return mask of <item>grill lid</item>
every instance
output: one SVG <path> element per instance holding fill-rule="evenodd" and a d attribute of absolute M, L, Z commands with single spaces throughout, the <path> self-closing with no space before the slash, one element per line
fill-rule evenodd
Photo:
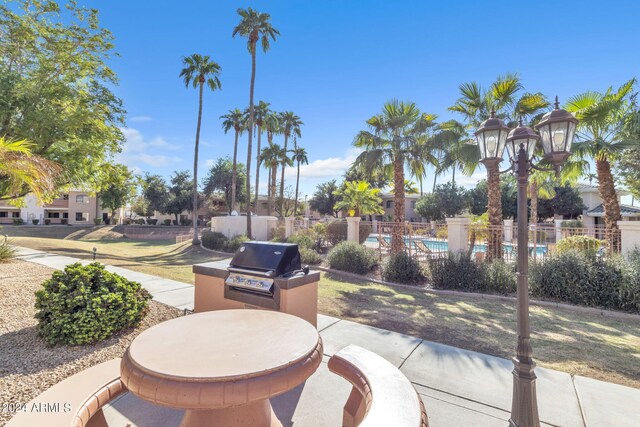
<path fill-rule="evenodd" d="M 249 273 L 245 270 L 250 270 L 263 273 L 272 272 L 274 278 L 301 268 L 301 263 L 298 244 L 266 242 L 258 242 L 252 241 L 243 243 L 235 254 L 229 265 L 229 270 L 236 269 L 244 270 L 243 273 Z"/>

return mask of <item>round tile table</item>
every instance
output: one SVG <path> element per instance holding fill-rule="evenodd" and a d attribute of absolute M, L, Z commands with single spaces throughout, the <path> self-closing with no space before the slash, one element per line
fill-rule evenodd
<path fill-rule="evenodd" d="M 294 388 L 313 374 L 321 363 L 323 351 L 322 342 L 316 329 L 306 321 L 292 315 L 271 311 L 246 309 L 214 311 L 190 315 L 170 320 L 149 328 L 135 338 L 124 355 L 121 365 L 121 379 L 129 391 L 141 398 L 154 404 L 186 410 L 181 426 L 281 426 L 274 414 L 268 399 Z"/>

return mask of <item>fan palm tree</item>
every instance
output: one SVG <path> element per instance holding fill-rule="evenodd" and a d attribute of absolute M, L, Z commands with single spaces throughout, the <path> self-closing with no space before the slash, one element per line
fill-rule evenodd
<path fill-rule="evenodd" d="M 394 200 L 394 222 L 404 222 L 405 187 L 405 164 L 414 176 L 424 176 L 426 163 L 434 164 L 437 160 L 430 149 L 430 144 L 425 133 L 426 129 L 432 125 L 431 115 L 422 114 L 415 103 L 392 100 L 384 104 L 382 113 L 372 117 L 367 121 L 368 129 L 360 131 L 355 137 L 353 145 L 364 150 L 356 159 L 356 163 L 362 165 L 366 171 L 382 170 L 387 174 L 393 170 Z M 403 239 L 401 227 L 393 227 L 391 249 L 393 254 L 403 250 Z"/>
<path fill-rule="evenodd" d="M 511 127 L 516 126 L 519 119 L 535 116 L 548 107 L 549 103 L 541 93 L 524 93 L 518 98 L 518 94 L 524 89 L 518 74 L 509 73 L 499 77 L 485 90 L 477 82 L 463 83 L 459 88 L 461 96 L 449 110 L 462 114 L 466 122 L 467 130 L 472 131 L 478 128 L 484 120 L 488 118 L 493 111 Z M 502 234 L 501 230 L 502 222 L 502 214 L 500 180 L 498 165 L 487 167 L 489 225 L 494 227 L 488 240 L 487 255 L 488 260 L 502 257 Z M 480 153 L 476 146 L 474 156 L 466 159 L 464 168 L 468 171 L 476 167 L 480 160 Z"/>
<path fill-rule="evenodd" d="M 237 169 L 237 159 L 238 139 L 245 128 L 246 124 L 245 116 L 243 112 L 237 108 L 230 110 L 227 114 L 219 117 L 223 120 L 222 124 L 225 134 L 230 130 L 233 129 L 235 133 L 234 150 L 233 154 L 232 167 L 231 200 L 231 211 L 235 210 L 236 206 L 236 191 Z"/>
<path fill-rule="evenodd" d="M 267 147 L 263 148 L 260 160 L 269 171 L 268 182 L 268 215 L 271 215 L 274 209 L 276 188 L 276 180 L 278 167 L 281 165 L 283 156 L 286 156 L 286 152 L 277 144 L 269 143 Z"/>
<path fill-rule="evenodd" d="M 33 154 L 31 150 L 33 145 L 25 140 L 10 141 L 0 136 L 0 200 L 11 200 L 21 198 L 27 193 L 33 193 L 40 201 L 49 201 L 56 197 L 58 188 L 57 184 L 63 179 L 63 168 L 57 163 Z"/>
<path fill-rule="evenodd" d="M 254 115 L 258 138 L 257 143 L 256 170 L 255 191 L 254 206 L 257 211 L 259 188 L 259 178 L 261 162 L 260 160 L 261 152 L 261 137 L 266 120 L 270 120 L 271 112 L 269 108 L 270 104 L 260 100 L 258 104 L 255 108 Z"/>
<path fill-rule="evenodd" d="M 179 75 L 184 81 L 186 87 L 192 86 L 199 89 L 199 95 L 198 114 L 195 143 L 193 183 L 193 228 L 194 236 L 192 242 L 193 246 L 201 244 L 198 237 L 197 210 L 198 202 L 197 179 L 198 153 L 202 115 L 203 97 L 203 91 L 205 83 L 212 91 L 222 88 L 219 78 L 221 67 L 208 56 L 203 56 L 199 54 L 193 54 L 188 57 L 183 57 L 183 64 L 184 66 Z"/>
<path fill-rule="evenodd" d="M 477 147 L 473 146 L 473 141 L 469 136 L 464 124 L 455 120 L 449 120 L 438 125 L 438 131 L 434 137 L 434 140 L 438 154 L 439 161 L 435 172 L 436 176 L 442 174 L 448 170 L 452 171 L 451 181 L 455 186 L 455 181 L 456 171 L 460 170 L 467 175 L 473 174 L 478 165 Z"/>
<path fill-rule="evenodd" d="M 300 118 L 292 112 L 286 111 L 282 113 L 281 112 L 279 117 L 280 127 L 284 137 L 284 150 L 287 151 L 288 140 L 292 135 L 295 137 L 301 137 L 301 130 L 300 128 L 303 124 Z M 281 204 L 284 203 L 284 176 L 286 163 L 283 163 L 281 173 L 280 192 L 279 199 Z M 280 206 L 280 211 L 283 212 L 283 206 Z"/>
<path fill-rule="evenodd" d="M 248 50 L 251 55 L 252 65 L 249 100 L 249 112 L 248 129 L 250 130 L 248 139 L 247 158 L 246 167 L 247 171 L 246 178 L 246 194 L 249 199 L 250 196 L 250 181 L 251 161 L 253 129 L 255 117 L 254 116 L 254 94 L 256 67 L 257 42 L 260 40 L 262 49 L 266 54 L 270 47 L 270 39 L 276 41 L 276 36 L 280 34 L 278 30 L 272 27 L 270 20 L 270 15 L 266 13 L 261 13 L 249 7 L 246 9 L 238 9 L 237 12 L 241 17 L 241 21 L 234 29 L 232 33 L 232 38 L 237 35 L 247 38 L 247 46 Z M 252 235 L 251 224 L 251 214 L 247 209 L 247 235 L 250 239 Z"/>
<path fill-rule="evenodd" d="M 631 139 L 625 131 L 625 125 L 632 108 L 631 96 L 636 80 L 632 79 L 616 90 L 610 88 L 604 93 L 589 91 L 570 98 L 565 107 L 568 111 L 574 113 L 580 121 L 577 128 L 576 139 L 573 150 L 575 154 L 583 158 L 591 158 L 595 160 L 599 193 L 603 201 L 605 227 L 610 230 L 618 230 L 617 221 L 621 220 L 621 213 L 611 168 L 612 163 L 616 161 L 624 149 L 640 146 L 640 142 L 637 137 Z M 611 237 L 609 243 L 612 250 L 619 250 L 619 236 L 615 233 L 606 233 Z"/>
<path fill-rule="evenodd" d="M 368 182 L 364 181 L 354 181 L 350 182 L 345 182 L 344 187 L 334 192 L 334 195 L 342 198 L 334 207 L 335 211 L 345 210 L 353 217 L 359 217 L 363 215 L 368 215 L 383 214 L 384 210 L 382 207 L 382 200 L 380 196 L 380 189 L 372 188 Z"/>
<path fill-rule="evenodd" d="M 307 153 L 305 149 L 301 147 L 296 147 L 292 152 L 292 159 L 297 165 L 296 187 L 295 190 L 294 213 L 297 213 L 298 198 L 299 192 L 299 188 L 300 166 L 302 164 L 308 164 L 308 160 Z"/>

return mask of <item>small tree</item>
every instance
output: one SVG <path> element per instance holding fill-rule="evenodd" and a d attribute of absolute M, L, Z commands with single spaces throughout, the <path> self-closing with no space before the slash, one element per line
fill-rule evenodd
<path fill-rule="evenodd" d="M 428 220 L 441 220 L 447 217 L 453 217 L 463 212 L 467 202 L 466 193 L 463 187 L 456 186 L 453 182 L 442 184 L 437 186 L 434 192 L 423 197 L 416 203 L 416 212 L 422 217 Z"/>
<path fill-rule="evenodd" d="M 334 210 L 345 210 L 353 217 L 359 217 L 363 215 L 383 214 L 384 210 L 382 207 L 382 200 L 379 195 L 381 189 L 371 188 L 369 183 L 365 181 L 357 182 L 345 182 L 344 188 L 336 191 L 335 194 L 343 199 L 334 206 Z"/>
<path fill-rule="evenodd" d="M 210 169 L 204 181 L 204 193 L 207 197 L 211 197 L 214 193 L 219 192 L 223 193 L 228 212 L 231 213 L 233 209 L 233 195 L 234 197 L 233 184 L 234 166 L 230 158 L 226 157 L 219 159 Z M 244 165 L 240 163 L 236 163 L 235 171 L 237 180 L 244 182 L 246 175 L 246 170 Z M 246 200 L 246 194 L 244 186 L 237 186 L 236 200 L 243 204 Z"/>
<path fill-rule="evenodd" d="M 108 181 L 103 189 L 99 194 L 100 198 L 101 206 L 111 211 L 111 218 L 115 218 L 115 212 L 119 209 L 124 206 L 135 197 L 137 188 L 137 179 L 127 166 L 123 165 L 113 165 L 107 176 Z"/>
<path fill-rule="evenodd" d="M 145 202 L 144 216 L 147 218 L 147 222 L 154 215 L 156 211 L 162 213 L 167 213 L 167 204 L 169 197 L 166 181 L 159 175 L 151 175 L 147 172 L 142 181 L 142 196 Z"/>
<path fill-rule="evenodd" d="M 336 217 L 339 211 L 334 208 L 337 203 L 341 201 L 341 196 L 334 194 L 339 188 L 335 179 L 330 181 L 317 185 L 316 190 L 309 202 L 310 208 L 317 211 L 322 215 L 331 215 Z"/>
<path fill-rule="evenodd" d="M 169 188 L 169 194 L 168 201 L 166 205 L 166 213 L 173 214 L 177 224 L 180 214 L 185 211 L 191 211 L 193 208 L 192 199 L 193 201 L 191 173 L 186 170 L 184 171 L 175 171 L 171 178 L 171 185 Z"/>

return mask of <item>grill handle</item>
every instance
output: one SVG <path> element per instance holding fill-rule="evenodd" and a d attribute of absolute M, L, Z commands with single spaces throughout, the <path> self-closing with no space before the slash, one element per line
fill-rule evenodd
<path fill-rule="evenodd" d="M 229 272 L 257 276 L 271 279 L 273 276 L 274 272 L 272 271 L 263 272 L 255 270 L 244 269 L 233 267 L 228 267 L 227 269 Z"/>

